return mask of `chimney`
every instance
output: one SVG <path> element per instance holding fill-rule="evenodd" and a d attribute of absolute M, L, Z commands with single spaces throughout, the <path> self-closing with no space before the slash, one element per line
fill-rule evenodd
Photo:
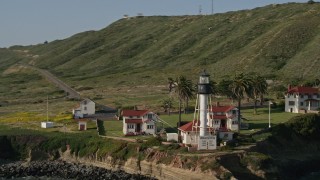
<path fill-rule="evenodd" d="M 288 86 L 288 90 L 289 92 L 291 88 L 292 88 L 290 84 Z"/>
<path fill-rule="evenodd" d="M 217 100 L 216 105 L 218 108 L 220 105 L 220 104 Z"/>

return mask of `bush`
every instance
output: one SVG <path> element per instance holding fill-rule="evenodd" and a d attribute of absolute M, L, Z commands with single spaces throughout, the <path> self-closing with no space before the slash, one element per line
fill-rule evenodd
<path fill-rule="evenodd" d="M 255 152 L 249 152 L 241 159 L 241 163 L 246 166 L 251 166 L 256 170 L 261 169 L 259 168 L 264 168 L 268 166 L 272 160 L 271 157 L 261 153 Z"/>
<path fill-rule="evenodd" d="M 286 125 L 286 126 L 294 131 L 294 132 L 307 138 L 316 139 L 320 139 L 320 135 L 319 137 L 320 131 L 320 115 L 316 114 L 305 114 L 300 116 L 294 117 L 287 122 Z"/>
<path fill-rule="evenodd" d="M 160 146 L 162 141 L 161 137 L 157 136 L 158 137 L 153 137 L 149 138 L 146 142 L 143 143 L 141 147 L 144 149 L 144 148 L 156 146 Z"/>
<path fill-rule="evenodd" d="M 311 4 L 313 4 L 316 3 L 312 0 L 310 0 L 306 3 Z"/>

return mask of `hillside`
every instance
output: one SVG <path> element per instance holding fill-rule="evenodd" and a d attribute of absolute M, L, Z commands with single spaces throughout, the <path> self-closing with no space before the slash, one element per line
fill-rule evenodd
<path fill-rule="evenodd" d="M 275 78 L 286 81 L 314 79 L 320 77 L 320 65 L 319 61 L 320 43 L 320 4 L 294 3 L 278 4 L 247 10 L 210 15 L 184 16 L 170 16 L 132 17 L 128 19 L 120 19 L 107 27 L 98 31 L 83 32 L 63 40 L 58 40 L 44 44 L 29 46 L 14 46 L 7 49 L 0 49 L 0 71 L 4 71 L 17 62 L 29 63 L 38 67 L 47 69 L 75 88 L 86 86 L 100 88 L 100 92 L 109 87 L 130 86 L 145 86 L 141 89 L 152 91 L 152 87 L 161 86 L 159 91 L 164 91 L 166 83 L 168 77 L 173 77 L 184 74 L 195 82 L 201 69 L 206 68 L 209 73 L 214 76 L 216 81 L 226 76 L 232 76 L 236 73 L 243 72 L 257 72 L 270 78 Z M 86 96 L 93 96 L 95 92 L 88 92 Z M 110 94 L 118 90 L 111 89 Z"/>

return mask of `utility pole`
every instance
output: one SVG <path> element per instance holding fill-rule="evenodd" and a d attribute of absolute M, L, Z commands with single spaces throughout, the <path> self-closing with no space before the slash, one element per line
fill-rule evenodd
<path fill-rule="evenodd" d="M 212 0 L 211 7 L 211 13 L 213 16 L 214 11 L 213 0 Z"/>
<path fill-rule="evenodd" d="M 202 7 L 203 6 L 199 5 L 199 15 L 202 15 Z"/>
<path fill-rule="evenodd" d="M 48 107 L 49 106 L 48 99 L 48 95 L 47 98 L 47 123 L 49 120 Z"/>

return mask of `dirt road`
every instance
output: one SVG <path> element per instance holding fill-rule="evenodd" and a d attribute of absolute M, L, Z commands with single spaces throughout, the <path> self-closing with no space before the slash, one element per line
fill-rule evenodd
<path fill-rule="evenodd" d="M 22 66 L 30 68 L 35 70 L 41 73 L 41 75 L 45 77 L 48 81 L 54 84 L 59 88 L 64 91 L 67 92 L 68 96 L 67 97 L 69 98 L 80 99 L 80 94 L 65 83 L 59 79 L 51 73 L 49 71 L 42 69 L 26 64 L 19 64 Z"/>

